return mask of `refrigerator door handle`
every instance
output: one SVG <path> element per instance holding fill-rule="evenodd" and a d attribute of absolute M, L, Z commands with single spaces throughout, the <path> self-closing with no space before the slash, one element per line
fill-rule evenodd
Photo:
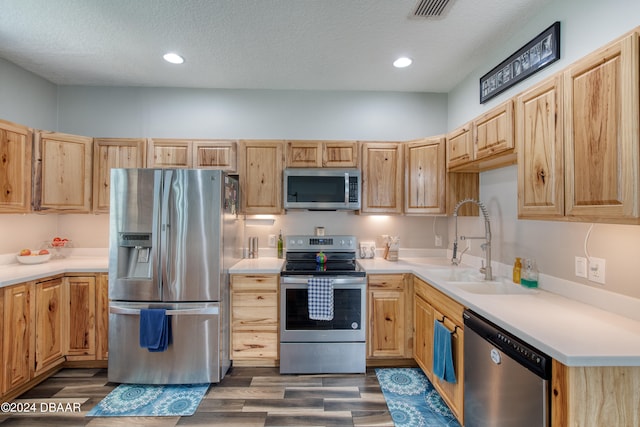
<path fill-rule="evenodd" d="M 161 276 L 164 290 L 169 283 L 170 278 L 169 269 L 170 264 L 169 262 L 171 255 L 168 251 L 170 250 L 170 241 L 169 204 L 173 171 L 171 170 L 163 170 L 162 188 L 161 217 L 161 255 L 160 253 Z"/>
<path fill-rule="evenodd" d="M 211 307 L 188 309 L 181 309 L 167 310 L 165 314 L 169 316 L 180 315 L 219 315 L 219 307 L 215 307 Z M 120 307 L 111 306 L 109 310 L 110 313 L 124 315 L 140 315 L 141 309 L 124 308 Z"/>

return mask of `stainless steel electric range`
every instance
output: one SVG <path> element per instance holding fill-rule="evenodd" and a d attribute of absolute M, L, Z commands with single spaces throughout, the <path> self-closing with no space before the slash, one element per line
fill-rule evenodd
<path fill-rule="evenodd" d="M 357 242 L 355 236 L 317 236 L 295 235 L 286 237 L 286 262 L 281 272 L 280 337 L 280 373 L 364 373 L 366 369 L 366 273 L 357 262 L 356 255 Z M 333 297 L 333 311 L 331 320 L 315 320 L 310 317 L 309 288 L 313 278 L 325 278 L 324 284 L 329 282 Z"/>

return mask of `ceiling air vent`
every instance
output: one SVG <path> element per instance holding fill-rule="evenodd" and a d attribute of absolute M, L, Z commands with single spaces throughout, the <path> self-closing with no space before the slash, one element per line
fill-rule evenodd
<path fill-rule="evenodd" d="M 414 17 L 425 18 L 439 18 L 443 17 L 445 13 L 450 7 L 454 0 L 420 0 L 417 5 L 414 12 Z"/>

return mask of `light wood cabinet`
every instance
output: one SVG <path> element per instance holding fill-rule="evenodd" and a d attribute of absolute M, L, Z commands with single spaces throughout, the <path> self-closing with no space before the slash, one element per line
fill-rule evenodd
<path fill-rule="evenodd" d="M 67 347 L 66 352 L 68 360 L 95 360 L 96 354 L 96 280 L 95 276 L 69 276 L 65 278 L 68 288 L 67 314 L 68 318 L 68 328 Z"/>
<path fill-rule="evenodd" d="M 634 32 L 623 37 L 568 67 L 564 73 L 565 141 L 565 213 L 570 219 L 637 223 L 640 217 L 639 140 L 639 112 L 640 56 L 638 34 Z"/>
<path fill-rule="evenodd" d="M 410 327 L 413 317 L 413 308 L 408 299 L 412 293 L 410 274 L 397 274 L 395 275 L 368 275 L 368 308 L 369 324 L 367 341 L 368 357 L 375 358 L 412 358 L 413 346 L 413 334 Z"/>
<path fill-rule="evenodd" d="M 33 138 L 31 130 L 24 126 L 0 120 L 0 168 L 0 213 L 25 213 L 30 211 L 31 207 L 32 163 L 32 154 Z"/>
<path fill-rule="evenodd" d="M 576 367 L 569 367 L 553 359 L 552 366 L 551 395 L 551 426 L 572 426 L 589 427 L 612 426 L 640 426 L 640 411 L 638 411 L 638 402 L 640 402 L 640 367 L 636 366 Z"/>
<path fill-rule="evenodd" d="M 480 172 L 517 163 L 516 162 L 514 131 L 514 109 L 512 99 L 488 111 L 476 118 L 471 122 L 447 134 L 447 167 L 450 172 Z"/>
<path fill-rule="evenodd" d="M 147 145 L 148 149 L 147 164 L 149 168 L 186 168 L 209 169 L 219 169 L 231 172 L 235 172 L 237 168 L 237 145 L 235 141 L 223 140 L 199 140 L 165 139 L 152 138 L 148 140 Z"/>
<path fill-rule="evenodd" d="M 356 141 L 287 141 L 286 167 L 304 167 L 353 168 L 357 167 L 358 157 L 358 145 Z"/>
<path fill-rule="evenodd" d="M 362 147 L 362 194 L 361 213 L 402 213 L 403 205 L 403 165 L 402 144 L 394 142 L 363 142 Z"/>
<path fill-rule="evenodd" d="M 93 213 L 109 213 L 110 193 L 110 176 L 112 168 L 142 168 L 146 166 L 146 139 L 94 138 L 93 158 Z"/>
<path fill-rule="evenodd" d="M 243 140 L 241 144 L 240 186 L 242 203 L 242 212 L 246 214 L 281 214 L 283 209 L 282 192 L 282 175 L 284 164 L 284 142 L 275 140 Z"/>
<path fill-rule="evenodd" d="M 423 298 L 417 293 L 414 298 L 414 347 L 413 352 L 415 360 L 428 378 L 432 381 L 433 363 L 433 324 L 434 320 L 433 307 Z"/>
<path fill-rule="evenodd" d="M 89 137 L 50 132 L 40 131 L 35 134 L 34 152 L 35 178 L 33 195 L 34 201 L 34 210 L 49 212 L 90 213 L 92 206 L 91 202 L 92 184 L 92 164 L 93 139 Z"/>
<path fill-rule="evenodd" d="M 562 75 L 557 75 L 542 82 L 518 96 L 516 100 L 516 132 L 518 167 L 518 217 L 522 219 L 526 218 L 539 219 L 555 219 L 564 217 L 564 169 L 563 126 L 564 122 L 563 105 Z"/>
<path fill-rule="evenodd" d="M 96 360 L 108 360 L 108 345 L 109 323 L 109 309 L 108 286 L 108 274 L 105 273 L 96 275 Z"/>
<path fill-rule="evenodd" d="M 446 153 L 445 137 L 434 137 L 407 143 L 404 148 L 405 154 L 405 174 L 404 213 L 432 214 L 446 214 L 446 167 L 445 163 Z"/>
<path fill-rule="evenodd" d="M 484 159 L 514 149 L 513 110 L 513 101 L 510 100 L 502 104 L 481 115 L 473 121 L 474 143 L 474 160 Z"/>
<path fill-rule="evenodd" d="M 276 366 L 279 359 L 278 298 L 279 275 L 231 275 L 231 355 L 234 365 L 265 366 Z"/>
<path fill-rule="evenodd" d="M 64 311 L 65 289 L 61 276 L 44 281 L 35 283 L 35 375 L 47 370 L 64 362 L 65 350 L 64 337 Z"/>
<path fill-rule="evenodd" d="M 147 166 L 150 168 L 189 168 L 193 164 L 192 160 L 193 156 L 191 144 L 189 140 L 169 139 L 149 139 L 147 143 Z"/>
<path fill-rule="evenodd" d="M 414 347 L 416 360 L 461 424 L 463 424 L 464 408 L 464 326 L 462 315 L 464 308 L 461 304 L 442 293 L 419 278 L 414 277 L 413 300 L 415 309 L 414 328 L 416 338 Z M 442 380 L 433 374 L 433 349 L 434 325 L 435 321 L 443 322 L 446 328 L 452 331 L 452 350 L 453 362 L 456 379 L 456 383 L 450 383 Z"/>
<path fill-rule="evenodd" d="M 472 126 L 470 122 L 450 132 L 446 137 L 447 151 L 447 168 L 452 169 L 470 163 L 474 158 L 474 150 Z"/>
<path fill-rule="evenodd" d="M 234 141 L 213 140 L 209 141 L 201 140 L 193 140 L 193 168 L 202 169 L 217 169 L 224 170 L 228 172 L 237 172 L 237 143 Z"/>
<path fill-rule="evenodd" d="M 3 355 L 3 388 L 1 392 L 5 393 L 27 383 L 33 377 L 34 345 L 32 341 L 34 334 L 34 306 L 31 301 L 33 293 L 33 282 L 28 282 L 4 288 Z"/>

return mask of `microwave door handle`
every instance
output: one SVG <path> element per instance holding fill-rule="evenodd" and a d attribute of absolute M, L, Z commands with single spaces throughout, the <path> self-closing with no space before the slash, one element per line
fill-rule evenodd
<path fill-rule="evenodd" d="M 345 179 L 345 195 L 344 200 L 345 206 L 348 205 L 349 201 L 349 173 L 347 172 L 344 173 Z"/>

